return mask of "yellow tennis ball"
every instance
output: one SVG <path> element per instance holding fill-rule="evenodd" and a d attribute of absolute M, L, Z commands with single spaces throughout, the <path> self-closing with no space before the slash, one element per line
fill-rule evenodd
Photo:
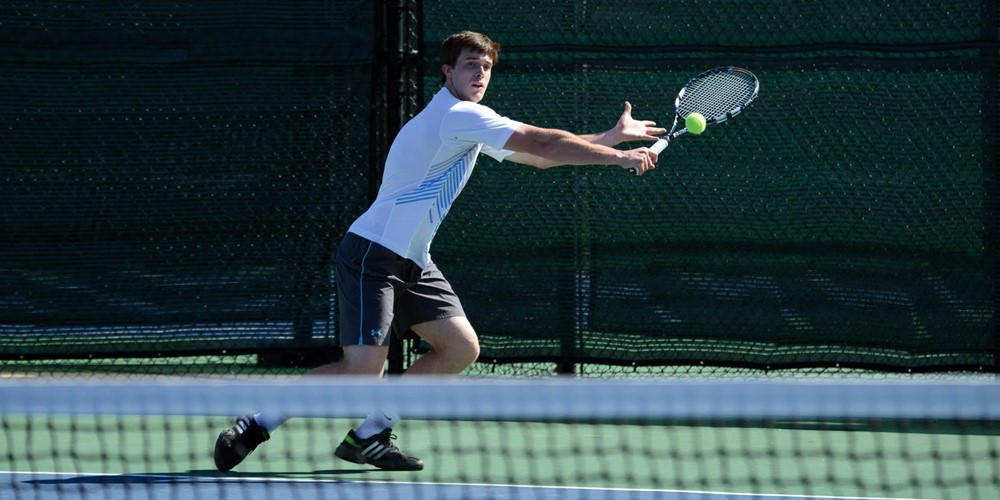
<path fill-rule="evenodd" d="M 688 114 L 685 120 L 685 126 L 688 132 L 697 135 L 703 133 L 707 125 L 705 117 L 702 114 L 695 112 Z"/>

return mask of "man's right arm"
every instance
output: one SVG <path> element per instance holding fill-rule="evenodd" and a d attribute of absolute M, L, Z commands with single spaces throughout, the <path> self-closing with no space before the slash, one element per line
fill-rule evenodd
<path fill-rule="evenodd" d="M 655 167 L 658 155 L 645 147 L 625 151 L 589 142 L 571 133 L 562 130 L 541 128 L 526 124 L 521 124 L 506 142 L 503 149 L 517 152 L 507 158 L 513 161 L 530 165 L 540 168 L 547 168 L 559 165 L 580 165 L 603 164 L 617 165 L 627 169 L 634 168 L 641 174 Z"/>

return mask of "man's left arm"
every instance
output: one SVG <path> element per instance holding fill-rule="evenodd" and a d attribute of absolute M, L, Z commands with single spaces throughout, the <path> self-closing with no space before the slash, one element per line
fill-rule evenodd
<path fill-rule="evenodd" d="M 577 136 L 591 143 L 611 147 L 623 142 L 641 140 L 654 141 L 658 139 L 658 135 L 665 133 L 667 129 L 656 127 L 656 122 L 645 120 L 637 120 L 632 117 L 632 105 L 626 101 L 624 110 L 618 121 L 614 127 L 604 132 L 580 135 Z M 544 169 L 562 165 L 562 163 L 527 153 L 516 152 L 506 157 L 507 160 Z"/>

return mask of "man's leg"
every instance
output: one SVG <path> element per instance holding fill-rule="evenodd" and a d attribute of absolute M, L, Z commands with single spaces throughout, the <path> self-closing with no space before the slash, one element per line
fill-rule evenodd
<path fill-rule="evenodd" d="M 472 326 L 464 316 L 456 316 L 413 325 L 411 329 L 432 346 L 433 350 L 420 358 L 406 371 L 404 375 L 451 375 L 458 374 L 478 358 L 479 350 L 478 339 Z M 356 463 L 369 463 L 385 470 L 421 470 L 424 464 L 421 460 L 408 456 L 391 443 L 391 428 L 399 420 L 399 415 L 391 411 L 375 411 L 355 430 L 350 431 L 335 452 L 338 457 Z M 351 365 L 353 370 L 362 370 L 366 373 L 381 373 L 389 349 L 382 346 L 378 356 L 371 353 L 355 353 L 355 348 L 372 346 L 349 346 L 344 349 L 346 363 L 360 363 Z M 359 371 L 347 372 L 339 363 L 318 368 L 315 372 L 321 374 L 359 373 Z"/>
<path fill-rule="evenodd" d="M 395 411 L 382 408 L 370 413 L 367 417 L 356 429 L 350 430 L 335 451 L 335 455 L 344 460 L 359 464 L 370 464 L 384 470 L 422 470 L 424 465 L 421 460 L 407 455 L 392 443 L 392 427 L 401 419 Z M 344 357 L 340 362 L 328 364 L 310 371 L 308 375 L 369 375 L 380 377 L 383 373 L 388 351 L 388 346 L 351 345 L 344 347 Z"/>
<path fill-rule="evenodd" d="M 335 273 L 339 302 L 340 324 L 340 340 L 344 354 L 342 360 L 315 368 L 306 374 L 312 376 L 351 375 L 381 377 L 389 350 L 384 341 L 388 340 L 397 289 L 404 284 L 405 268 L 403 260 L 392 252 L 363 238 L 349 233 L 343 239 L 339 248 Z M 269 439 L 270 435 L 288 417 L 280 412 L 265 412 L 239 417 L 233 427 L 224 431 L 216 441 L 215 458 L 218 470 L 229 470 L 240 462 L 261 443 Z M 388 433 L 382 438 L 382 430 L 388 430 L 397 418 L 392 418 L 393 413 L 373 412 L 362 426 L 360 437 L 352 430 L 348 436 L 355 443 L 368 443 L 368 433 L 374 429 L 372 449 L 393 450 Z M 382 468 L 399 469 L 415 469 L 423 465 L 404 456 L 402 460 L 384 460 L 386 456 L 373 457 L 358 455 L 353 452 L 340 457 L 358 463 L 370 463 Z"/>
<path fill-rule="evenodd" d="M 309 371 L 306 375 L 356 375 L 361 376 L 368 375 L 379 377 L 383 374 L 385 364 L 389 350 L 388 346 L 366 345 L 349 345 L 343 347 L 343 358 L 339 361 L 320 366 Z"/>
<path fill-rule="evenodd" d="M 478 359 L 480 350 L 477 334 L 466 317 L 462 316 L 456 316 L 412 325 L 411 329 L 420 337 L 431 345 L 433 350 L 422 356 L 407 369 L 405 375 L 453 375 L 458 374 Z"/>

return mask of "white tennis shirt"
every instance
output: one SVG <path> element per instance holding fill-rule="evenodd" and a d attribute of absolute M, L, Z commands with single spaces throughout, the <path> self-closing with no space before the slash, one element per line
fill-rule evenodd
<path fill-rule="evenodd" d="M 349 231 L 379 244 L 425 268 L 429 264 L 431 242 L 453 203 L 471 176 L 478 154 L 482 152 L 500 161 L 514 152 L 501 149 L 521 122 L 501 116 L 488 107 L 455 98 L 446 88 L 442 88 L 422 111 L 404 125 L 393 142 L 388 155 L 378 196 L 370 208 L 352 224 Z"/>

